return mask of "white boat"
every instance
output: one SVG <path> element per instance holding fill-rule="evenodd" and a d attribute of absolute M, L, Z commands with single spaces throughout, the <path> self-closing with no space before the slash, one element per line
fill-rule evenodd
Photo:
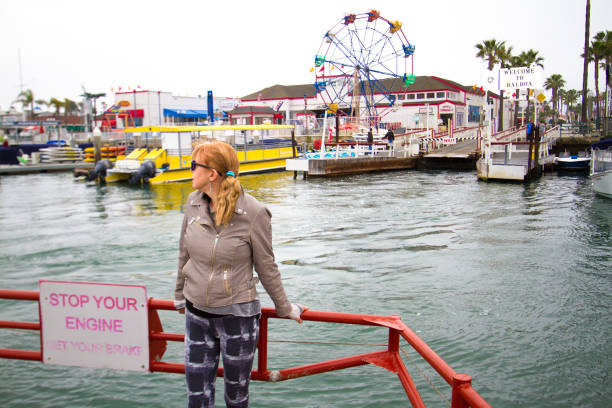
<path fill-rule="evenodd" d="M 612 139 L 606 139 L 592 144 L 590 176 L 593 184 L 594 191 L 599 194 L 606 197 L 612 198 Z"/>
<path fill-rule="evenodd" d="M 560 156 L 555 158 L 554 162 L 559 170 L 576 171 L 587 171 L 590 167 L 591 157 L 584 154 L 575 155 L 571 155 L 566 152 Z"/>

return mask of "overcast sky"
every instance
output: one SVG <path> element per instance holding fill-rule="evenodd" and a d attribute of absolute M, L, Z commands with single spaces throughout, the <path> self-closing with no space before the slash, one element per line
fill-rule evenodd
<path fill-rule="evenodd" d="M 415 44 L 414 71 L 415 75 L 435 75 L 467 85 L 480 81 L 487 65 L 476 57 L 475 44 L 493 38 L 513 46 L 515 53 L 532 48 L 544 56 L 544 78 L 556 73 L 563 75 L 568 88 L 580 89 L 582 85 L 582 59 L 586 0 L 473 0 L 382 1 L 378 0 L 240 1 L 130 0 L 121 2 L 89 0 L 21 0 L 0 2 L 0 82 L 0 109 L 7 109 L 20 92 L 20 84 L 34 92 L 35 99 L 66 98 L 81 101 L 82 85 L 87 91 L 112 95 L 111 90 L 134 88 L 165 91 L 180 95 L 204 95 L 211 89 L 215 96 L 240 97 L 276 84 L 288 85 L 314 83 L 314 75 L 310 70 L 324 34 L 347 13 L 360 14 L 374 7 L 387 19 L 401 21 L 403 31 L 410 43 Z M 592 0 L 590 34 L 612 28 L 612 0 Z M 589 76 L 589 88 L 594 89 L 592 66 Z M 21 55 L 21 81 L 19 65 L 18 49 Z"/>

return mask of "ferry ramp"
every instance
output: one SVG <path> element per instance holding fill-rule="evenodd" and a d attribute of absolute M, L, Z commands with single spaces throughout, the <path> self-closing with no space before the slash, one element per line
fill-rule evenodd
<path fill-rule="evenodd" d="M 423 166 L 428 169 L 444 169 L 467 170 L 475 170 L 476 164 L 479 154 L 478 141 L 474 139 L 460 141 L 455 144 L 441 146 L 434 151 L 423 155 Z"/>

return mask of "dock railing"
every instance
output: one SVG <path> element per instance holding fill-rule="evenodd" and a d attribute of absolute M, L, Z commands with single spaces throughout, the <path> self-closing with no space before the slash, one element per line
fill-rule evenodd
<path fill-rule="evenodd" d="M 494 135 L 494 139 L 487 148 L 482 150 L 482 156 L 489 165 L 499 164 L 527 166 L 527 172 L 531 171 L 533 168 L 544 165 L 552 160 L 551 152 L 553 147 L 559 139 L 560 135 L 559 125 L 545 132 L 544 136 L 538 141 L 531 142 L 526 140 L 526 128 L 524 127 L 500 133 Z"/>
<path fill-rule="evenodd" d="M 395 373 L 398 377 L 413 407 L 426 407 L 400 355 L 400 336 L 451 386 L 451 408 L 485 408 L 491 406 L 472 388 L 470 375 L 456 372 L 421 339 L 395 315 L 387 316 L 355 314 L 307 310 L 302 315 L 302 320 L 307 321 L 384 327 L 388 328 L 387 348 L 383 350 L 300 366 L 276 370 L 268 370 L 268 320 L 279 318 L 273 308 L 262 308 L 256 368 L 252 371 L 251 378 L 255 380 L 275 382 L 344 369 L 369 364 L 374 364 Z M 184 342 L 184 334 L 164 332 L 157 310 L 164 310 L 176 312 L 173 301 L 148 298 L 150 359 L 149 370 L 153 372 L 185 373 L 184 364 L 161 361 L 166 348 L 166 341 Z M 0 348 L 0 358 L 40 361 L 44 360 L 42 350 L 25 350 Z M 0 289 L 0 298 L 5 299 L 33 301 L 39 302 L 39 291 L 30 291 Z M 41 331 L 41 322 L 0 321 L 0 328 Z M 219 367 L 217 375 L 223 377 L 223 368 Z"/>
<path fill-rule="evenodd" d="M 460 127 L 442 132 L 431 132 L 428 134 L 419 133 L 420 141 L 420 150 L 425 153 L 429 153 L 441 148 L 450 144 L 449 141 L 453 144 L 469 140 L 475 140 L 479 141 L 483 131 L 483 127 L 479 126 L 472 126 L 468 127 Z"/>

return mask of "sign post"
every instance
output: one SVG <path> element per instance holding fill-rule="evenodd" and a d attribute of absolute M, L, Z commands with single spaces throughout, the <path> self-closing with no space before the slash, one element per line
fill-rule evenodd
<path fill-rule="evenodd" d="M 149 371 L 148 312 L 146 290 L 144 286 L 121 285 L 79 282 L 64 282 L 39 280 L 41 336 L 43 363 L 52 364 L 145 371 Z"/>

